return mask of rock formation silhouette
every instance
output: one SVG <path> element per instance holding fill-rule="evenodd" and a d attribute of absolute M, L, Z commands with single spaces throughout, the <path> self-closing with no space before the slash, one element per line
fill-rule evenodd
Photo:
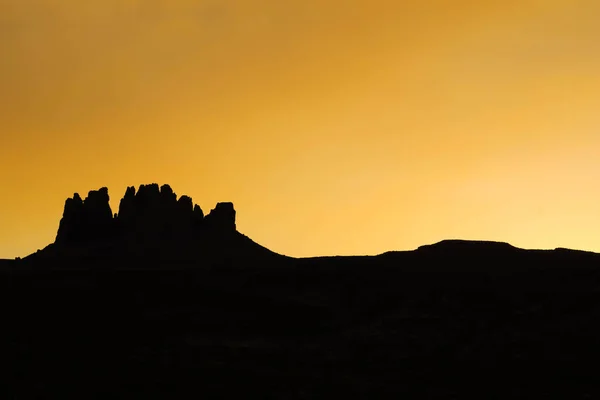
<path fill-rule="evenodd" d="M 31 255 L 26 258 L 115 259 L 131 258 L 135 260 L 157 258 L 201 261 L 210 258 L 262 256 L 276 254 L 251 240 L 236 230 L 236 212 L 232 202 L 220 202 L 206 216 L 201 208 L 187 195 L 178 196 L 168 184 L 160 186 L 156 183 L 140 185 L 138 189 L 133 186 L 128 187 L 120 201 L 118 213 L 113 213 L 109 203 L 110 197 L 106 187 L 90 191 L 84 200 L 77 192 L 66 200 L 55 241 L 44 249 Z"/>
<path fill-rule="evenodd" d="M 226 203 L 218 203 L 214 209 L 207 215 L 205 219 L 208 226 L 214 229 L 225 231 L 236 231 L 236 226 L 235 222 L 236 212 L 234 208 L 233 203 L 228 202 Z"/>
<path fill-rule="evenodd" d="M 55 244 L 63 246 L 83 244 L 103 240 L 122 238 L 136 238 L 141 240 L 170 239 L 197 234 L 203 231 L 212 231 L 222 233 L 236 233 L 236 212 L 232 202 L 220 203 L 205 217 L 200 205 L 194 204 L 191 197 L 184 195 L 179 197 L 168 184 L 160 186 L 155 183 L 145 185 L 141 184 L 137 192 L 134 186 L 128 187 L 119 205 L 119 212 L 113 215 L 109 202 L 110 198 L 106 187 L 90 191 L 84 201 L 78 193 L 66 200 L 63 214 L 56 237 Z"/>
<path fill-rule="evenodd" d="M 68 243 L 75 243 L 98 240 L 107 238 L 114 233 L 114 226 L 113 215 L 109 203 L 108 189 L 104 187 L 101 189 L 89 192 L 85 200 L 82 200 L 79 194 L 76 192 L 72 198 L 67 199 L 57 235 L 56 242 L 61 244 Z"/>

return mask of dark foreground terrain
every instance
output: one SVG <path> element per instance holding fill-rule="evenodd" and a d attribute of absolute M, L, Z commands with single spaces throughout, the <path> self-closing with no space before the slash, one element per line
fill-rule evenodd
<path fill-rule="evenodd" d="M 139 260 L 144 266 L 89 260 L 85 263 L 27 260 L 1 265 L 0 287 L 2 399 L 51 398 L 218 398 L 295 399 L 362 398 L 493 399 L 536 398 L 591 399 L 600 396 L 598 365 L 600 353 L 600 255 L 565 250 L 527 251 L 496 243 L 445 242 L 410 252 L 387 253 L 376 257 L 336 257 L 311 259 L 267 258 L 263 261 L 226 258 L 191 263 Z"/>
<path fill-rule="evenodd" d="M 145 399 L 149 398 L 260 399 L 416 399 L 600 399 L 600 255 L 566 250 L 525 251 L 503 243 L 448 241 L 406 252 L 393 252 L 374 257 L 342 257 L 295 259 L 275 254 L 237 231 L 233 203 L 220 203 L 206 215 L 188 196 L 178 197 L 168 185 L 151 184 L 128 188 L 114 215 L 110 207 L 107 187 L 89 193 L 85 200 L 77 193 L 66 201 L 55 242 L 20 261 L 0 261 L 0 399 Z"/>

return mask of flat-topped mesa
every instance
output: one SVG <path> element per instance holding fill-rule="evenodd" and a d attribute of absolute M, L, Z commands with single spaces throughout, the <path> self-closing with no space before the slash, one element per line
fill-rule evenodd
<path fill-rule="evenodd" d="M 137 191 L 133 186 L 127 188 L 125 193 L 119 204 L 119 213 L 113 215 L 109 203 L 108 188 L 90 191 L 85 201 L 76 192 L 72 198 L 67 199 L 55 243 L 60 244 L 75 244 L 120 237 L 132 237 L 144 240 L 190 236 L 200 231 L 236 232 L 235 211 L 232 203 L 220 203 L 205 217 L 201 208 L 193 203 L 192 198 L 184 195 L 178 198 L 170 186 L 154 184 L 141 185 Z"/>

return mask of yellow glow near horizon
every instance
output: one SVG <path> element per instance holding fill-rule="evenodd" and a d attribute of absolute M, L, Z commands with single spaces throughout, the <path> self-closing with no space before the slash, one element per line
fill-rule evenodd
<path fill-rule="evenodd" d="M 127 185 L 156 182 L 170 184 L 178 194 L 189 194 L 207 213 L 217 201 L 233 201 L 238 211 L 238 229 L 271 250 L 294 256 L 379 253 L 390 250 L 407 249 L 449 238 L 497 240 L 528 248 L 567 247 L 600 251 L 600 33 L 600 3 L 593 0 L 492 1 L 290 0 L 129 0 L 0 0 L 0 258 L 22 257 L 54 240 L 66 197 L 108 185 L 114 213 Z"/>

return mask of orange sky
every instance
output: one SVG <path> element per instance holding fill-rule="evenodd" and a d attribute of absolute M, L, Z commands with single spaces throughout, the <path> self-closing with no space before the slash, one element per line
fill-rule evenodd
<path fill-rule="evenodd" d="M 238 214 L 238 229 L 272 250 L 292 256 L 371 254 L 397 249 L 409 249 L 448 238 L 500 240 L 525 248 L 567 247 L 600 251 L 600 24 L 600 3 L 596 0 L 480 1 L 398 0 L 0 0 L 0 258 L 23 256 L 53 241 L 66 197 L 108 185 L 115 213 L 127 185 L 169 182 L 178 194 L 189 194 L 207 213 L 217 201 L 234 201 Z"/>

